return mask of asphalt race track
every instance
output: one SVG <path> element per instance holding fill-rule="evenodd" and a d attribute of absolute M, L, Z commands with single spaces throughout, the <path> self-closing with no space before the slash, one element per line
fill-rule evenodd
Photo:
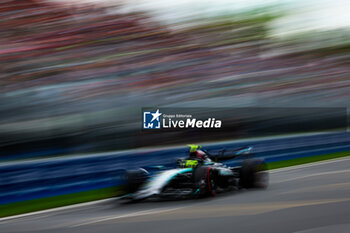
<path fill-rule="evenodd" d="M 303 233 L 350 233 L 350 158 L 346 158 L 272 171 L 270 175 L 270 187 L 265 190 L 242 190 L 218 195 L 214 198 L 195 200 L 152 202 L 129 204 L 123 204 L 117 200 L 107 200 L 35 214 L 24 216 L 7 218 L 0 220 L 0 233 L 10 232 L 61 233 L 71 232 L 78 233 L 114 233 L 118 232 L 125 233 L 161 233 L 206 232 L 210 233 L 219 232 L 228 232 L 282 233 L 286 232 Z"/>

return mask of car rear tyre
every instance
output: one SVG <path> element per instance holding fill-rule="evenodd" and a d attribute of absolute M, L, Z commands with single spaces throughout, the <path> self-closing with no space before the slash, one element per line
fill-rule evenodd
<path fill-rule="evenodd" d="M 247 160 L 243 162 L 241 170 L 240 179 L 240 186 L 243 188 L 267 188 L 268 184 L 268 178 L 267 165 L 261 160 Z"/>

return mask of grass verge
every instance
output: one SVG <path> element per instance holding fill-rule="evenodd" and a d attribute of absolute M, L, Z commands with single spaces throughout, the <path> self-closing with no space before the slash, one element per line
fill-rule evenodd
<path fill-rule="evenodd" d="M 0 205 L 0 218 L 15 215 L 59 207 L 103 199 L 114 197 L 117 195 L 122 194 L 121 188 L 105 188 L 103 189 L 95 190 L 63 195 L 58 196 L 39 199 L 8 204 Z M 288 160 L 268 163 L 269 170 L 274 169 L 298 165 L 331 159 L 345 157 L 350 155 L 350 150 L 345 152 L 340 152 L 329 154 L 308 157 Z"/>
<path fill-rule="evenodd" d="M 113 197 L 121 193 L 121 190 L 117 188 L 104 188 L 102 189 L 87 191 L 76 193 L 57 196 L 33 200 L 14 203 L 2 205 L 0 205 L 0 217 L 4 217 L 21 214 L 43 210 L 53 208 L 59 207 L 97 200 Z"/>

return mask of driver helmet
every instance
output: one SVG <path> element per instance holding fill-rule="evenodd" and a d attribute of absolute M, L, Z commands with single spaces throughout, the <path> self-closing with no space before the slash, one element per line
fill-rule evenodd
<path fill-rule="evenodd" d="M 196 153 L 196 157 L 197 159 L 201 159 L 205 160 L 207 157 L 206 153 L 205 152 L 201 150 L 197 150 Z"/>
<path fill-rule="evenodd" d="M 205 152 L 199 149 L 202 147 L 198 145 L 188 145 L 190 148 L 190 152 L 189 157 L 192 159 L 203 159 L 203 160 L 207 158 L 207 156 Z"/>

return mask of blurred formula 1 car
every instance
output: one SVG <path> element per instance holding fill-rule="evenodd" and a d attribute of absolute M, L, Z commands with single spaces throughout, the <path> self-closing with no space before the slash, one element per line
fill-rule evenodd
<path fill-rule="evenodd" d="M 189 145 L 190 149 L 189 158 L 177 159 L 177 168 L 173 169 L 165 169 L 160 166 L 157 167 L 142 168 L 135 170 L 125 172 L 125 189 L 128 194 L 123 198 L 134 200 L 141 200 L 153 197 L 162 198 L 175 198 L 196 197 L 215 196 L 216 193 L 241 188 L 266 188 L 268 184 L 268 176 L 267 167 L 263 160 L 251 158 L 251 153 L 252 147 L 243 147 L 232 151 L 220 150 L 216 155 L 201 149 L 201 146 L 195 145 Z M 241 166 L 229 167 L 219 162 L 236 158 L 244 158 Z"/>

